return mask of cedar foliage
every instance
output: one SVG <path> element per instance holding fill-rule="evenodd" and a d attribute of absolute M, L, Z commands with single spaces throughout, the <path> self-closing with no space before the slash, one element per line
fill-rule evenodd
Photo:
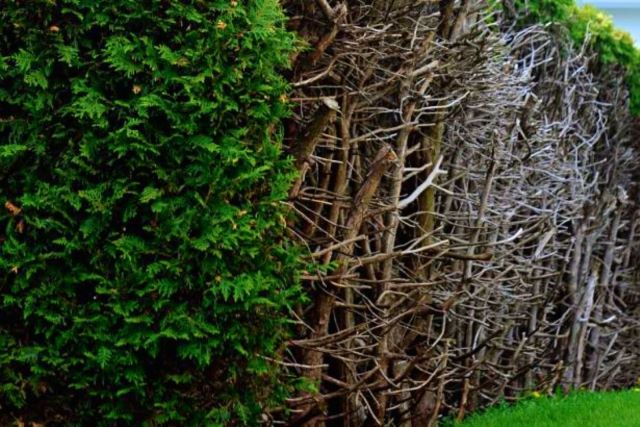
<path fill-rule="evenodd" d="M 0 414 L 0 425 L 16 419 L 72 425 L 172 424 L 191 425 L 253 424 L 264 407 L 281 399 L 287 384 L 263 356 L 279 352 L 286 330 L 284 311 L 301 297 L 295 279 L 299 258 L 283 236 L 286 223 L 280 201 L 285 198 L 293 176 L 292 163 L 282 156 L 278 123 L 287 113 L 285 80 L 278 74 L 288 63 L 295 39 L 283 29 L 281 10 L 276 0 L 223 1 L 131 0 L 3 1 L 0 11 L 0 198 L 5 207 L 0 215 Z"/>

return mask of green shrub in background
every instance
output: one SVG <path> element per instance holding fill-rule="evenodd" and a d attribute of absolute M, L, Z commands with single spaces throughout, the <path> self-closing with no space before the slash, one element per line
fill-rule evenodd
<path fill-rule="evenodd" d="M 627 33 L 616 28 L 611 17 L 591 5 L 579 7 L 574 0 L 513 0 L 514 9 L 521 13 L 521 18 L 527 22 L 549 23 L 554 22 L 565 26 L 569 31 L 570 36 L 574 43 L 579 46 L 583 44 L 588 33 L 590 46 L 597 55 L 602 65 L 620 67 L 625 72 L 630 94 L 630 107 L 632 114 L 640 116 L 640 49 L 635 46 L 632 37 Z"/>
<path fill-rule="evenodd" d="M 283 201 L 292 178 L 292 164 L 282 156 L 278 123 L 287 113 L 286 83 L 277 72 L 287 65 L 295 39 L 284 30 L 278 0 L 35 0 L 2 2 L 0 6 L 0 199 L 4 207 L 0 216 L 0 425 L 18 419 L 69 425 L 213 425 L 254 423 L 263 407 L 282 399 L 285 389 L 277 370 L 261 356 L 278 353 L 286 333 L 286 311 L 301 295 L 295 281 L 298 257 L 284 237 Z"/>

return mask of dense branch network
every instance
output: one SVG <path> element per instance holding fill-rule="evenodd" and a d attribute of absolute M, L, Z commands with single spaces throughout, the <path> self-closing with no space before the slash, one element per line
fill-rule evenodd
<path fill-rule="evenodd" d="M 462 416 L 473 408 L 516 397 L 526 390 L 552 391 L 556 386 L 606 388 L 631 383 L 639 376 L 637 250 L 638 212 L 631 174 L 638 155 L 631 147 L 625 91 L 618 75 L 594 74 L 586 47 L 571 47 L 559 36 L 542 27 L 517 29 L 498 19 L 474 1 L 417 2 L 382 0 L 373 2 L 289 1 L 292 25 L 313 47 L 297 58 L 294 79 L 296 108 L 287 137 L 301 174 L 290 199 L 299 220 L 291 231 L 308 247 L 317 269 L 304 276 L 313 303 L 298 310 L 299 329 L 288 354 L 291 368 L 319 384 L 318 393 L 304 393 L 291 399 L 289 425 L 319 425 L 332 420 L 345 425 L 432 425 L 443 412 Z"/>

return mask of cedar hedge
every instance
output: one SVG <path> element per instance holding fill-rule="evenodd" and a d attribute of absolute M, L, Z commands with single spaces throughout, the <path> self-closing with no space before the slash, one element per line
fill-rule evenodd
<path fill-rule="evenodd" d="M 292 162 L 281 154 L 279 122 L 287 114 L 286 83 L 279 73 L 288 63 L 295 39 L 283 29 L 283 15 L 277 0 L 15 0 L 0 4 L 0 199 L 5 206 L 0 216 L 0 425 L 18 420 L 61 425 L 219 425 L 256 423 L 265 406 L 280 402 L 288 384 L 266 356 L 280 352 L 287 328 L 286 312 L 301 296 L 296 280 L 299 256 L 285 237 L 284 200 L 293 176 Z"/>

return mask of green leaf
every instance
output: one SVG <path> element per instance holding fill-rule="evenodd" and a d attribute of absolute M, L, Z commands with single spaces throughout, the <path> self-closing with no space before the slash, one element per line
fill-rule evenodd
<path fill-rule="evenodd" d="M 22 153 L 30 149 L 26 145 L 18 144 L 5 144 L 0 146 L 0 158 L 10 158 Z"/>
<path fill-rule="evenodd" d="M 149 203 L 149 202 L 159 198 L 163 195 L 164 192 L 160 189 L 153 187 L 149 186 L 144 189 L 140 197 L 140 202 L 145 203 Z"/>

